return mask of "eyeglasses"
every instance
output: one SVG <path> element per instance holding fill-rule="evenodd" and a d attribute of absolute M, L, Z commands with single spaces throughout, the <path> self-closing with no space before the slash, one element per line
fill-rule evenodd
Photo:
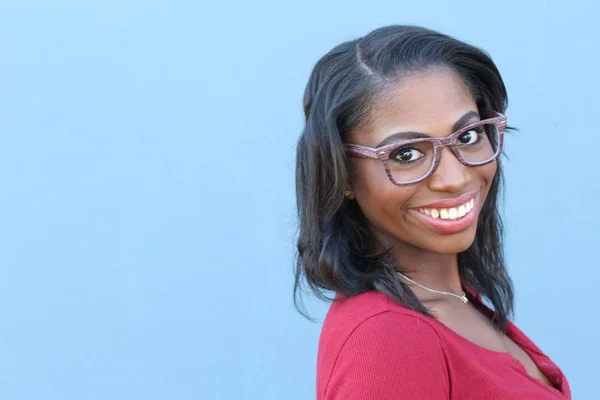
<path fill-rule="evenodd" d="M 503 135 L 507 120 L 506 116 L 492 110 L 480 110 L 480 116 L 485 119 L 468 125 L 443 138 L 419 138 L 404 140 L 377 148 L 372 148 L 354 144 L 345 145 L 346 153 L 349 157 L 380 159 L 391 182 L 399 186 L 411 184 L 423 181 L 435 171 L 439 163 L 443 147 L 449 147 L 458 160 L 465 166 L 474 167 L 485 165 L 495 160 L 502 153 Z"/>

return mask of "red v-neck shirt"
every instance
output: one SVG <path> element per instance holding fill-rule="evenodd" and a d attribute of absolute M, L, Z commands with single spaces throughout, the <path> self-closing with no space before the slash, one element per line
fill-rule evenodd
<path fill-rule="evenodd" d="M 525 351 L 552 383 L 552 387 L 528 375 L 522 363 L 509 354 L 492 351 L 476 344 L 459 335 L 434 318 L 428 317 L 401 306 L 380 293 L 369 292 L 332 304 L 324 322 L 319 343 L 317 370 L 317 400 L 324 400 L 450 399 L 457 400 L 470 400 L 571 399 L 570 389 L 564 374 L 544 353 L 513 324 L 509 322 L 507 335 Z"/>

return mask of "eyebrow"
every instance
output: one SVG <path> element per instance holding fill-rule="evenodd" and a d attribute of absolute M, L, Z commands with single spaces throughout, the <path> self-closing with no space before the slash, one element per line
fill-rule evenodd
<path fill-rule="evenodd" d="M 400 140 L 406 140 L 424 138 L 430 138 L 431 136 L 427 134 L 419 132 L 413 131 L 407 131 L 401 132 L 394 133 L 388 136 L 381 141 L 376 147 L 377 148 L 396 142 Z M 452 131 L 455 132 L 465 126 L 467 122 L 475 117 L 480 117 L 478 111 L 469 111 L 460 118 L 452 127 Z"/>

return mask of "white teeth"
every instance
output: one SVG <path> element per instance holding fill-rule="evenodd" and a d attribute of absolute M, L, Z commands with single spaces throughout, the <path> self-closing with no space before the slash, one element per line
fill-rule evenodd
<path fill-rule="evenodd" d="M 473 209 L 474 203 L 474 199 L 472 199 L 466 203 L 466 211 L 469 212 Z"/>
<path fill-rule="evenodd" d="M 458 218 L 458 212 L 457 208 L 450 208 L 449 211 L 449 219 L 454 219 Z"/>
<path fill-rule="evenodd" d="M 457 207 L 451 208 L 435 209 L 419 208 L 418 211 L 422 213 L 430 216 L 435 219 L 440 218 L 446 220 L 452 220 L 464 217 L 467 214 L 474 208 L 474 199 L 471 199 L 464 204 Z"/>

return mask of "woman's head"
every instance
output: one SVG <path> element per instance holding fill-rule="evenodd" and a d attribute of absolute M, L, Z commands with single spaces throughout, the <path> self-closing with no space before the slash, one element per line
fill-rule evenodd
<path fill-rule="evenodd" d="M 419 168 L 432 160 L 434 148 L 429 143 L 407 146 L 389 155 L 389 163 L 401 166 L 402 173 L 385 168 L 380 159 L 348 157 L 347 144 L 377 149 L 408 138 L 422 137 L 443 138 L 457 131 L 462 144 L 476 143 L 477 130 L 460 130 L 488 117 L 488 109 L 503 114 L 507 103 L 506 91 L 499 73 L 491 59 L 481 50 L 452 38 L 423 28 L 406 26 L 393 26 L 376 30 L 363 38 L 345 43 L 333 49 L 318 62 L 312 73 L 304 97 L 306 125 L 298 145 L 296 180 L 300 229 L 298 241 L 299 256 L 296 274 L 296 290 L 303 276 L 318 295 L 324 288 L 350 296 L 375 289 L 420 312 L 428 313 L 412 293 L 398 280 L 395 272 L 403 265 L 390 265 L 390 251 L 398 261 L 418 251 L 441 254 L 458 254 L 460 271 L 463 281 L 489 299 L 495 306 L 501 326 L 512 307 L 512 288 L 504 267 L 501 224 L 497 208 L 502 173 L 499 159 L 494 159 L 478 167 L 468 167 L 458 159 L 449 146 L 439 151 L 439 164 L 425 179 L 406 185 L 394 184 L 392 180 L 405 178 L 409 181 L 422 175 Z"/>

